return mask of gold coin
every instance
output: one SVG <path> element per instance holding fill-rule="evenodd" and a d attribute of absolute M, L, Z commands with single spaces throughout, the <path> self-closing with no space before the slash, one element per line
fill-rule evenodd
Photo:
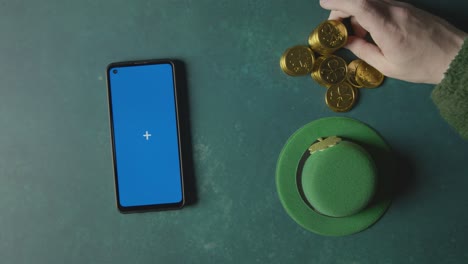
<path fill-rule="evenodd" d="M 343 82 L 332 86 L 327 90 L 325 97 L 325 102 L 329 108 L 336 112 L 346 112 L 350 110 L 354 105 L 357 100 L 358 90 L 347 82 Z"/>
<path fill-rule="evenodd" d="M 348 82 L 353 86 L 357 88 L 363 88 L 363 86 L 356 82 L 356 70 L 360 63 L 364 62 L 363 61 L 359 59 L 353 61 L 348 65 L 347 70 L 348 68 L 347 78 Z"/>
<path fill-rule="evenodd" d="M 341 58 L 337 56 L 333 55 L 327 55 L 318 58 L 311 73 L 311 77 L 320 84 L 328 88 L 332 85 L 340 83 L 346 79 L 347 73 L 347 65 L 345 61 Z"/>
<path fill-rule="evenodd" d="M 357 83 L 364 87 L 365 88 L 374 88 L 380 86 L 384 79 L 384 75 L 376 69 L 364 61 L 358 65 L 356 69 L 355 79 Z"/>
<path fill-rule="evenodd" d="M 329 20 L 322 23 L 310 34 L 309 39 L 309 44 L 311 48 L 321 54 L 330 54 L 342 47 L 347 43 L 347 39 L 348 35 L 347 30 L 343 23 L 339 21 L 335 20 Z"/>
<path fill-rule="evenodd" d="M 292 76 L 296 76 L 305 75 L 311 73 L 315 60 L 313 52 L 309 47 L 305 46 L 296 46 L 286 50 L 281 57 L 280 62 L 280 66 L 283 71 L 287 74 Z"/>
<path fill-rule="evenodd" d="M 327 87 L 327 84 L 325 83 L 320 75 L 320 71 L 319 69 L 326 57 L 324 56 L 320 56 L 322 57 L 318 57 L 315 62 L 313 68 L 311 75 L 312 79 L 314 79 L 316 82 L 325 87 Z"/>

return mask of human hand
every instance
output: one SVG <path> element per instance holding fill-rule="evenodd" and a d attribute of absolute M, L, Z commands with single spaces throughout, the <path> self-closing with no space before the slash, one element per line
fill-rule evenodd
<path fill-rule="evenodd" d="M 351 16 L 351 22 L 355 35 L 348 37 L 348 42 L 345 47 L 350 50 L 357 56 L 376 68 L 386 76 L 412 82 L 438 84 L 443 78 L 451 62 L 455 58 L 468 34 L 454 27 L 444 20 L 431 14 L 416 8 L 409 4 L 392 0 L 320 0 L 321 7 L 331 10 L 329 19 L 341 20 Z M 376 44 L 367 42 L 364 38 L 368 32 Z"/>

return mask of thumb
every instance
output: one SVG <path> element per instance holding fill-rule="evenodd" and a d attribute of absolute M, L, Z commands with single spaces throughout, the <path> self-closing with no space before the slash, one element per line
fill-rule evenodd
<path fill-rule="evenodd" d="M 360 24 L 364 28 L 368 31 L 372 33 L 380 30 L 379 28 L 381 24 L 382 18 L 382 10 L 385 10 L 385 6 L 382 1 L 359 0 L 320 0 L 320 4 L 322 8 L 333 11 L 332 12 L 329 19 L 336 19 L 336 18 L 353 16 Z"/>
<path fill-rule="evenodd" d="M 322 8 L 326 9 L 331 10 L 341 11 L 353 16 L 358 16 L 367 11 L 369 5 L 368 4 L 366 0 L 320 0 L 320 4 Z"/>
<path fill-rule="evenodd" d="M 353 53 L 358 57 L 385 74 L 388 70 L 388 63 L 384 55 L 378 46 L 374 45 L 375 44 L 370 43 L 363 39 L 355 36 L 348 36 L 348 44 L 344 47 L 349 50 Z"/>

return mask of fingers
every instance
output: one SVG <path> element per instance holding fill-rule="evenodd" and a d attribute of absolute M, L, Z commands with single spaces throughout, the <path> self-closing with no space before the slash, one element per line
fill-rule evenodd
<path fill-rule="evenodd" d="M 396 4 L 394 0 L 320 0 L 320 5 L 325 9 L 332 10 L 328 19 L 334 19 L 341 20 L 344 18 L 351 17 L 351 25 L 354 31 L 354 36 L 348 36 L 348 42 L 345 47 L 355 54 L 356 56 L 365 61 L 385 74 L 392 71 L 391 67 L 389 63 L 379 47 L 372 43 L 367 42 L 364 38 L 369 31 L 374 38 L 380 36 L 384 27 L 385 18 L 389 7 Z"/>
<path fill-rule="evenodd" d="M 320 5 L 325 9 L 332 10 L 330 15 L 330 19 L 339 19 L 352 16 L 356 18 L 361 26 L 369 31 L 377 31 L 379 26 L 382 24 L 382 16 L 381 11 L 383 7 L 388 5 L 388 3 L 380 1 L 372 0 L 320 0 Z"/>
<path fill-rule="evenodd" d="M 382 0 L 385 2 L 390 5 L 402 7 L 412 7 L 412 5 L 408 3 L 399 1 L 389 0 Z"/>
<path fill-rule="evenodd" d="M 364 38 L 367 34 L 367 30 L 360 25 L 356 18 L 357 17 L 352 16 L 350 20 L 352 28 L 353 28 L 354 34 L 355 35 L 361 38 Z M 331 11 L 329 18 L 329 20 L 339 20 L 341 21 L 342 19 L 350 17 L 350 15 L 341 11 Z"/>
<path fill-rule="evenodd" d="M 361 38 L 364 38 L 367 34 L 367 30 L 361 26 L 355 17 L 351 17 L 350 22 L 351 22 L 351 26 L 355 35 Z M 347 14 L 339 11 L 332 11 L 330 15 L 329 20 L 340 20 L 340 21 L 344 18 L 350 17 Z"/>
<path fill-rule="evenodd" d="M 345 18 L 350 17 L 350 15 L 346 13 L 345 12 L 332 10 L 330 13 L 329 18 L 329 20 L 340 20 L 340 21 Z"/>
<path fill-rule="evenodd" d="M 341 11 L 342 12 L 349 14 L 353 16 L 357 16 L 360 15 L 368 9 L 368 0 L 320 0 L 320 4 L 324 9 Z"/>
<path fill-rule="evenodd" d="M 368 63 L 372 66 L 384 73 L 388 72 L 388 65 L 387 61 L 385 57 L 382 53 L 379 47 L 373 44 L 368 42 L 361 38 L 354 36 L 349 36 L 348 43 L 344 48 L 348 49 L 358 57 Z"/>
<path fill-rule="evenodd" d="M 350 22 L 354 32 L 354 35 L 360 38 L 364 38 L 367 34 L 367 30 L 362 27 L 359 23 L 355 17 L 351 17 L 351 18 Z"/>

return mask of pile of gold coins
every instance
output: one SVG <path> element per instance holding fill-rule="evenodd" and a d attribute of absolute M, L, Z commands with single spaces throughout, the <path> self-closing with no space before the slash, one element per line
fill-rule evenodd
<path fill-rule="evenodd" d="M 328 20 L 319 25 L 310 35 L 308 41 L 310 46 L 295 46 L 287 49 L 281 57 L 280 62 L 281 69 L 287 74 L 291 76 L 300 76 L 310 74 L 315 81 L 326 88 L 325 101 L 328 107 L 336 112 L 346 112 L 353 108 L 358 98 L 358 88 L 376 88 L 382 84 L 384 77 L 379 71 L 362 60 L 355 60 L 348 64 L 344 59 L 332 54 L 346 44 L 348 36 L 347 30 L 344 24 L 339 21 L 333 20 Z M 317 59 L 314 52 L 319 54 Z"/>

